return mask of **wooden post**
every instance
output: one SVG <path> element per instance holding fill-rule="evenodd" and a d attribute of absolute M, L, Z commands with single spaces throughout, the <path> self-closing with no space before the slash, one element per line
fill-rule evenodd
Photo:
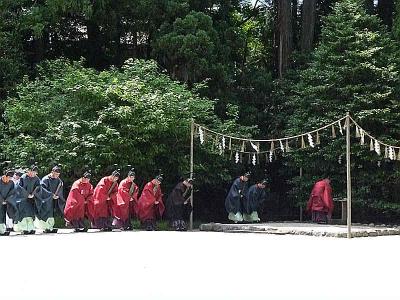
<path fill-rule="evenodd" d="M 349 112 L 347 112 L 346 117 L 346 156 L 347 178 L 347 237 L 349 238 L 353 237 L 351 235 L 351 173 L 350 158 L 351 154 L 350 135 L 350 117 Z"/>
<path fill-rule="evenodd" d="M 193 178 L 193 174 L 194 164 L 193 166 L 194 158 L 194 121 L 192 118 L 191 123 L 191 137 L 190 156 L 190 177 Z M 192 210 L 190 214 L 190 224 L 189 226 L 190 230 L 193 230 L 193 189 L 192 187 L 190 200 L 191 202 Z"/>
<path fill-rule="evenodd" d="M 346 222 L 347 218 L 347 198 L 346 200 L 342 200 L 341 203 L 341 209 L 342 207 L 341 214 L 341 220 L 343 225 Z"/>
<path fill-rule="evenodd" d="M 303 220 L 303 209 L 301 205 L 300 205 L 299 209 L 300 215 L 300 222 L 304 221 Z M 300 179 L 301 177 L 300 181 L 302 179 L 303 175 L 303 169 L 301 166 L 300 171 Z"/>

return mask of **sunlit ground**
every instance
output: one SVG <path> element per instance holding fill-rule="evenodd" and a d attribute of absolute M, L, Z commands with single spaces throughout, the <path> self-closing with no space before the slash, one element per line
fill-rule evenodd
<path fill-rule="evenodd" d="M 84 233 L 0 237 L 2 259 L 1 299 L 172 299 L 336 299 L 398 299 L 398 282 L 400 236 L 343 239 L 320 237 L 234 233 L 190 232 L 136 232 Z"/>

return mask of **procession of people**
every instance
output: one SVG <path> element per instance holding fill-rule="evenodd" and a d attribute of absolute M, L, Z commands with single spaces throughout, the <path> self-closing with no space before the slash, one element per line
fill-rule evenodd
<path fill-rule="evenodd" d="M 122 178 L 121 170 L 116 167 L 106 176 L 102 178 L 94 188 L 91 182 L 92 172 L 86 168 L 81 173 L 81 177 L 73 183 L 67 198 L 64 197 L 64 184 L 61 178 L 61 166 L 55 165 L 49 173 L 40 179 L 38 175 L 38 167 L 35 163 L 25 170 L 6 167 L 0 181 L 0 235 L 7 235 L 12 231 L 19 232 L 23 234 L 33 234 L 38 230 L 47 233 L 56 233 L 55 222 L 55 217 L 60 217 L 65 220 L 66 226 L 72 228 L 77 232 L 82 232 L 92 228 L 108 231 L 115 229 L 124 230 L 132 230 L 132 219 L 138 219 L 143 229 L 150 231 L 157 229 L 157 220 L 167 219 L 171 228 L 177 231 L 186 231 L 189 218 L 192 211 L 191 199 L 194 179 L 190 176 L 183 176 L 175 186 L 165 201 L 161 186 L 164 176 L 160 171 L 146 184 L 140 193 L 139 186 L 135 183 L 136 171 L 129 165 L 126 177 Z M 269 181 L 265 178 L 257 180 L 249 188 L 248 183 L 251 176 L 251 172 L 245 172 L 234 180 L 225 199 L 225 207 L 228 214 L 228 219 L 234 223 L 243 222 L 249 223 L 260 222 L 259 214 L 267 197 L 266 191 L 269 186 Z M 325 178 L 314 185 L 307 206 L 306 211 L 310 213 L 313 222 L 322 223 L 328 223 L 331 218 L 333 210 L 332 190 L 329 178 Z"/>
<path fill-rule="evenodd" d="M 6 167 L 0 181 L 0 235 L 9 235 L 10 231 L 19 232 L 23 234 L 34 234 L 38 230 L 44 233 L 56 233 L 58 229 L 54 228 L 56 215 L 65 220 L 67 227 L 72 228 L 77 232 L 84 232 L 90 228 L 99 229 L 103 231 L 112 231 L 113 229 L 132 230 L 132 219 L 137 218 L 143 228 L 150 231 L 157 229 L 157 221 L 164 217 L 169 221 L 172 229 L 179 231 L 186 231 L 191 208 L 190 199 L 193 180 L 190 176 L 182 177 L 167 199 L 165 206 L 161 186 L 163 179 L 163 175 L 159 170 L 155 175 L 144 187 L 141 193 L 138 186 L 135 182 L 136 170 L 130 166 L 126 178 L 122 179 L 120 168 L 114 168 L 110 174 L 102 178 L 94 188 L 91 182 L 92 172 L 87 168 L 81 172 L 81 177 L 73 183 L 68 195 L 64 198 L 64 184 L 61 178 L 61 166 L 55 165 L 49 173 L 40 179 L 38 175 L 38 167 L 35 163 L 25 169 Z M 8 165 L 9 161 L 2 164 Z"/>

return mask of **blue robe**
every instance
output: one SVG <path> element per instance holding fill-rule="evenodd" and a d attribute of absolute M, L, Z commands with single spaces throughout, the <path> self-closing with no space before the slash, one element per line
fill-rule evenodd
<path fill-rule="evenodd" d="M 6 183 L 1 180 L 0 178 L 0 227 L 1 225 L 0 232 L 1 234 L 4 233 L 6 226 L 5 227 L 6 219 L 6 213 L 8 209 L 8 206 L 10 206 L 12 202 L 15 193 L 14 189 L 14 185 L 13 181 L 10 180 L 10 181 Z"/>
<path fill-rule="evenodd" d="M 41 186 L 52 194 L 58 196 L 58 199 L 52 199 L 52 201 L 45 202 L 41 207 L 42 211 L 41 216 L 46 220 L 55 216 L 56 215 L 63 217 L 63 214 L 65 206 L 65 199 L 63 193 L 63 181 L 59 178 L 51 178 L 50 174 L 43 177 L 41 181 Z"/>
<path fill-rule="evenodd" d="M 257 211 L 260 207 L 260 206 L 266 199 L 266 195 L 265 188 L 261 188 L 257 187 L 257 184 L 253 184 L 249 189 L 248 188 L 247 195 L 244 202 L 243 200 L 243 212 L 247 214 L 251 214 L 252 212 Z"/>
<path fill-rule="evenodd" d="M 25 174 L 20 177 L 19 186 L 21 189 L 17 188 L 16 195 L 18 203 L 18 213 L 19 221 L 26 217 L 30 217 L 34 218 L 36 214 L 39 219 L 43 219 L 45 216 L 45 210 L 42 209 L 42 206 L 46 207 L 47 203 L 46 202 L 52 201 L 52 194 L 48 191 L 41 187 L 39 177 L 30 177 Z M 34 196 L 32 199 L 28 198 L 29 194 L 31 194 Z"/>
<path fill-rule="evenodd" d="M 247 182 L 241 181 L 240 176 L 239 178 L 235 179 L 233 183 L 225 200 L 225 207 L 227 212 L 230 213 L 236 214 L 237 213 L 241 213 L 242 211 L 242 201 L 243 201 L 245 197 L 247 192 L 248 186 Z"/>

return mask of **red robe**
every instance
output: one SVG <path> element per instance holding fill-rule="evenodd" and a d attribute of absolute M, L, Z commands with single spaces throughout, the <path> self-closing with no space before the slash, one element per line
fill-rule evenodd
<path fill-rule="evenodd" d="M 124 203 L 119 205 L 114 212 L 114 216 L 124 222 L 125 222 L 132 216 L 137 216 L 137 208 L 138 194 L 139 188 L 135 183 L 131 181 L 130 182 L 126 179 L 122 180 L 118 187 L 117 200 L 118 203 Z M 134 188 L 132 195 L 130 195 L 130 189 L 133 184 Z"/>
<path fill-rule="evenodd" d="M 85 213 L 90 220 L 91 217 L 86 209 L 85 212 L 85 204 L 91 202 L 93 197 L 93 187 L 90 182 L 84 183 L 80 180 L 75 181 L 69 193 L 64 211 L 64 215 L 65 219 L 69 222 L 76 220 L 84 219 Z"/>
<path fill-rule="evenodd" d="M 329 217 L 332 215 L 333 209 L 334 207 L 332 195 L 332 189 L 327 179 L 316 182 L 313 188 L 309 199 L 307 205 L 307 212 L 314 211 L 318 211 L 327 213 Z"/>
<path fill-rule="evenodd" d="M 117 200 L 118 183 L 115 184 L 110 194 L 108 195 L 110 188 L 112 187 L 113 181 L 111 181 L 110 176 L 108 176 L 101 179 L 94 190 L 92 205 L 90 208 L 92 209 L 93 220 L 96 220 L 100 218 L 105 218 L 113 216 L 113 211 L 116 210 L 117 206 L 123 204 L 123 202 Z M 110 197 L 110 201 L 106 200 Z"/>
<path fill-rule="evenodd" d="M 161 186 L 156 186 L 152 181 L 146 184 L 143 190 L 138 202 L 138 218 L 143 222 L 147 220 L 155 220 L 163 215 L 165 208 L 164 204 L 162 200 L 162 196 Z M 160 203 L 155 204 L 156 200 Z"/>

